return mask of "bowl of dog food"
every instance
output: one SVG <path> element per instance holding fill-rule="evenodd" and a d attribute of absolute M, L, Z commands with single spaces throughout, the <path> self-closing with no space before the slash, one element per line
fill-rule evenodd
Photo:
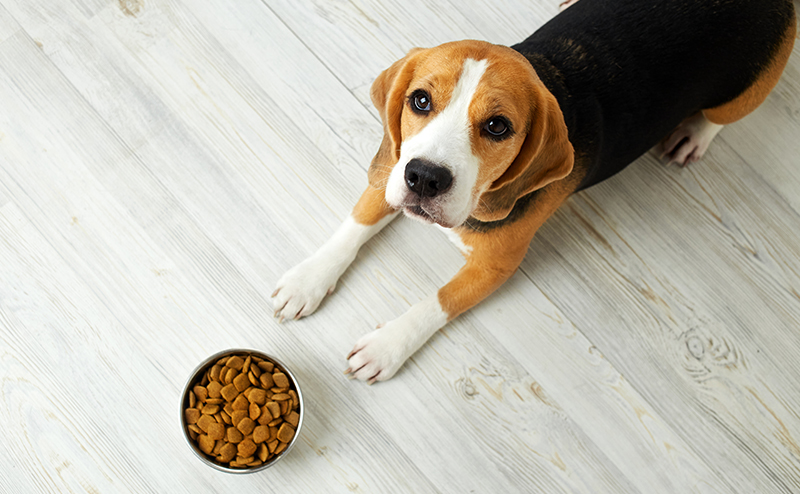
<path fill-rule="evenodd" d="M 197 457 L 212 468 L 229 473 L 252 473 L 271 467 L 287 455 L 296 442 L 302 426 L 304 410 L 302 394 L 297 380 L 288 367 L 277 359 L 260 351 L 243 349 L 229 349 L 211 356 L 196 368 L 187 382 L 182 395 L 180 414 L 184 436 Z"/>

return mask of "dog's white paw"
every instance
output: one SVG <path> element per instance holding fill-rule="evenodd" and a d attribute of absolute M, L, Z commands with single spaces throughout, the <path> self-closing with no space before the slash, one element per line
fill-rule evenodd
<path fill-rule="evenodd" d="M 285 273 L 279 280 L 275 291 L 272 295 L 275 315 L 281 321 L 285 319 L 297 319 L 312 314 L 319 306 L 324 297 L 333 292 L 341 272 L 332 266 L 329 260 L 319 254 L 315 254 Z"/>
<path fill-rule="evenodd" d="M 354 378 L 373 384 L 376 381 L 382 381 L 390 379 L 410 356 L 411 352 L 407 343 L 408 336 L 404 330 L 402 322 L 396 320 L 383 325 L 379 325 L 377 329 L 360 338 L 348 356 L 349 368 L 344 372 Z"/>
<path fill-rule="evenodd" d="M 675 163 L 684 168 L 691 162 L 696 162 L 702 157 L 712 140 L 724 126 L 715 124 L 706 119 L 702 112 L 698 112 L 680 123 L 675 130 L 660 143 L 661 159 L 668 158 L 667 164 Z"/>
<path fill-rule="evenodd" d="M 437 295 L 433 294 L 424 300 L 412 306 L 405 314 L 383 325 L 379 325 L 377 329 L 360 338 L 347 357 L 349 366 L 345 373 L 352 377 L 372 384 L 376 381 L 384 381 L 390 379 L 410 356 L 418 349 L 440 328 L 447 323 L 447 315 L 442 311 Z"/>

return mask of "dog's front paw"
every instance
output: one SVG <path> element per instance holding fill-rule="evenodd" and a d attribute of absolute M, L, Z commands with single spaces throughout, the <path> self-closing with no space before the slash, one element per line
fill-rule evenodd
<path fill-rule="evenodd" d="M 376 381 L 382 381 L 390 379 L 410 356 L 408 345 L 406 340 L 408 336 L 402 327 L 402 322 L 396 320 L 383 325 L 379 325 L 377 329 L 361 337 L 347 357 L 349 366 L 345 373 L 351 374 L 351 378 L 355 378 L 372 384 Z"/>
<path fill-rule="evenodd" d="M 312 314 L 318 307 L 325 296 L 333 292 L 340 274 L 337 269 L 332 269 L 331 265 L 321 256 L 316 255 L 307 259 L 284 274 L 279 280 L 275 291 L 272 295 L 275 315 L 281 321 L 286 318 L 297 319 Z"/>

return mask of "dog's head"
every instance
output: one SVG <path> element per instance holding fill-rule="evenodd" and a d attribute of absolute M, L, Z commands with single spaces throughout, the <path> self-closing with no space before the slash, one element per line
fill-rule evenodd
<path fill-rule="evenodd" d="M 478 41 L 458 41 L 427 49 L 415 48 L 379 75 L 371 87 L 371 97 L 383 120 L 384 132 L 383 140 L 369 170 L 369 181 L 374 188 L 385 189 L 385 199 L 390 206 L 404 211 L 408 216 L 449 227 L 458 226 L 471 216 L 483 221 L 496 221 L 507 216 L 519 197 L 569 175 L 573 166 L 573 153 L 562 114 L 555 99 L 540 80 L 528 61 L 513 49 Z"/>

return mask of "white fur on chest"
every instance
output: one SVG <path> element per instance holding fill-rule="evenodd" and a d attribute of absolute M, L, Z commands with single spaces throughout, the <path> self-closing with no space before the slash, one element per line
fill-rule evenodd
<path fill-rule="evenodd" d="M 464 256 L 469 256 L 472 251 L 472 247 L 465 244 L 459 235 L 451 229 L 443 227 L 437 224 L 436 226 L 440 231 L 444 232 L 450 241 L 456 245 Z"/>

